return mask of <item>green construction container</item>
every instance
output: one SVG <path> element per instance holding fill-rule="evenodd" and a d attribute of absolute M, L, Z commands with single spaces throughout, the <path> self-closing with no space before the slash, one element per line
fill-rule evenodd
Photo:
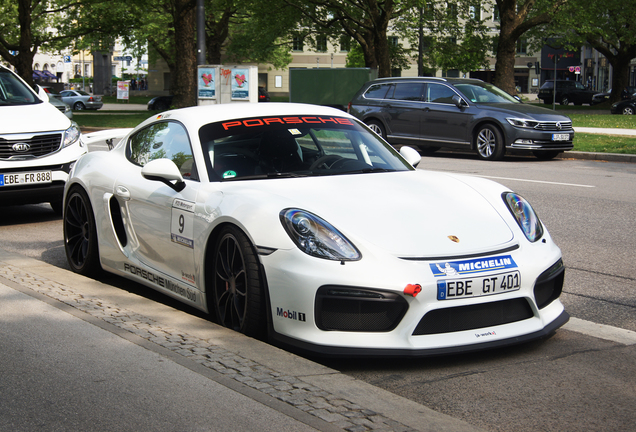
<path fill-rule="evenodd" d="M 363 84 L 377 77 L 377 71 L 369 68 L 315 68 L 311 69 L 299 68 L 290 68 L 289 75 L 289 92 L 290 102 L 305 103 L 330 106 L 345 110 L 350 101 Z"/>

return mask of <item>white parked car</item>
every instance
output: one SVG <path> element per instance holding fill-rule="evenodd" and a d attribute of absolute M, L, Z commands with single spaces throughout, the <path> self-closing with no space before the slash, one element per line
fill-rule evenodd
<path fill-rule="evenodd" d="M 528 202 L 505 186 L 480 178 L 415 169 L 421 156 L 408 146 L 398 152 L 358 120 L 339 110 L 311 105 L 270 103 L 203 106 L 169 111 L 149 118 L 124 137 L 111 152 L 91 152 L 77 161 L 65 190 L 64 241 L 69 264 L 78 274 L 95 275 L 105 270 L 139 282 L 213 315 L 220 324 L 246 334 L 324 354 L 345 355 L 424 355 L 473 350 L 513 344 L 550 335 L 569 319 L 559 299 L 563 284 L 564 270 L 561 253 Z"/>
<path fill-rule="evenodd" d="M 0 65 L 0 205 L 13 205 L 49 202 L 56 212 L 62 214 L 62 201 L 64 186 L 73 163 L 82 155 L 87 152 L 86 146 L 80 141 L 80 128 L 48 101 L 48 97 L 42 88 L 38 94 L 20 78 L 7 68 Z"/>

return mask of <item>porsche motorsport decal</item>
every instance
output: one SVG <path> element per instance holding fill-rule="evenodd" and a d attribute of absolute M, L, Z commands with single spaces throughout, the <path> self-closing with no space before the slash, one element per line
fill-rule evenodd
<path fill-rule="evenodd" d="M 196 292 L 186 287 L 174 283 L 168 279 L 136 266 L 124 262 L 124 271 L 131 274 L 144 279 L 162 288 L 165 288 L 180 296 L 185 298 L 193 302 L 197 302 L 197 296 Z"/>
<path fill-rule="evenodd" d="M 180 199 L 175 199 L 172 206 L 171 225 L 171 241 L 192 249 L 194 248 L 193 233 L 193 228 L 195 204 L 194 202 L 187 201 Z"/>
<path fill-rule="evenodd" d="M 457 261 L 439 262 L 429 264 L 432 272 L 435 277 L 452 277 L 490 272 L 505 269 L 517 268 L 518 266 L 510 255 L 503 256 Z"/>

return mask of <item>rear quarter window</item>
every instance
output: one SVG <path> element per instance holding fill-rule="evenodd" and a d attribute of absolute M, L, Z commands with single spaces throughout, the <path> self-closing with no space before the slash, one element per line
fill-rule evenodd
<path fill-rule="evenodd" d="M 367 99 L 384 99 L 389 89 L 391 88 L 392 84 L 386 83 L 388 84 L 375 84 L 369 87 L 369 89 L 365 92 L 364 97 Z"/>

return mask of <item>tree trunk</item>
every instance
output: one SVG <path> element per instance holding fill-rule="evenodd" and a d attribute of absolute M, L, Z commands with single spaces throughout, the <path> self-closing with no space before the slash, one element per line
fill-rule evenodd
<path fill-rule="evenodd" d="M 197 71 L 196 52 L 196 17 L 195 2 L 188 0 L 175 0 L 175 37 L 175 74 L 171 84 L 173 90 L 174 98 L 173 103 L 175 107 L 179 108 L 197 105 L 197 84 L 196 75 Z"/>
<path fill-rule="evenodd" d="M 516 91 L 514 79 L 514 70 L 516 51 L 516 37 L 513 36 L 516 25 L 515 21 L 516 15 L 516 10 L 512 11 L 508 9 L 504 9 L 501 13 L 500 32 L 497 47 L 494 84 L 511 95 L 515 95 Z"/>

